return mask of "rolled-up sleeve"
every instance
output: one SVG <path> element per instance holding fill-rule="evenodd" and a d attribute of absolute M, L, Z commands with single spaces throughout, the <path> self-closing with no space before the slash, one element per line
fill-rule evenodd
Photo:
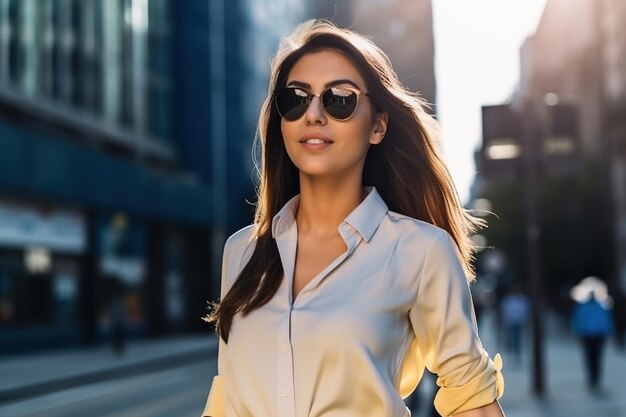
<path fill-rule="evenodd" d="M 431 243 L 419 277 L 419 285 L 416 302 L 409 312 L 411 323 L 426 367 L 438 376 L 436 384 L 440 387 L 435 398 L 435 407 L 442 416 L 448 416 L 489 404 L 503 395 L 504 381 L 501 373 L 502 361 L 498 354 L 492 362 L 484 348 L 479 338 L 468 284 L 458 254 L 455 244 L 446 232 L 442 231 Z"/>

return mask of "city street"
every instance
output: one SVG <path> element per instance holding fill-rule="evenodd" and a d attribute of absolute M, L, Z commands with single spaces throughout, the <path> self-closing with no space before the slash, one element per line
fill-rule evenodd
<path fill-rule="evenodd" d="M 531 346 L 530 339 L 526 339 L 525 348 L 521 363 L 517 363 L 498 344 L 493 322 L 494 317 L 488 315 L 483 322 L 481 328 L 481 336 L 486 348 L 490 353 L 500 351 L 504 360 L 505 392 L 501 402 L 507 417 L 615 417 L 626 416 L 626 391 L 623 377 L 626 373 L 626 352 L 618 350 L 612 340 L 607 343 L 605 352 L 602 382 L 600 392 L 591 393 L 586 386 L 582 355 L 578 341 L 569 334 L 562 323 L 558 323 L 553 316 L 549 316 L 544 320 L 546 345 L 544 351 L 545 367 L 544 378 L 546 390 L 545 398 L 541 399 L 532 395 L 531 359 L 529 355 Z"/>
<path fill-rule="evenodd" d="M 414 417 L 436 417 L 437 380 L 443 387 L 437 403 L 444 415 L 489 405 L 501 390 L 501 377 L 485 360 L 501 355 L 505 391 L 499 401 L 506 417 L 626 417 L 626 0 L 359 1 L 355 0 L 0 0 L 0 417 L 200 417 L 217 367 L 220 329 L 227 340 L 231 327 L 240 327 L 223 370 L 228 407 L 261 417 L 407 417 L 402 400 Z M 418 345 L 428 367 L 417 389 L 403 400 L 393 389 L 406 393 L 405 348 Z M 470 290 L 479 330 L 472 329 L 466 281 Z M 413 346 L 406 318 L 409 307 L 417 341 Z"/>
<path fill-rule="evenodd" d="M 0 404 L 0 416 L 5 417 L 142 417 L 199 417 L 212 377 L 216 373 L 215 338 L 191 338 L 131 343 L 124 358 L 116 358 L 106 346 L 91 351 L 65 352 L 29 357 L 6 358 L 0 361 L 0 372 L 3 376 L 0 388 L 3 400 Z M 602 388 L 597 394 L 586 390 L 580 346 L 552 316 L 546 320 L 546 397 L 540 400 L 531 394 L 531 363 L 528 355 L 530 344 L 528 338 L 521 363 L 517 363 L 499 346 L 493 313 L 488 313 L 482 316 L 480 331 L 485 346 L 491 355 L 499 352 L 503 355 L 506 387 L 501 403 L 508 417 L 626 417 L 626 401 L 623 378 L 626 373 L 626 352 L 619 351 L 612 342 L 607 345 Z M 46 386 L 48 392 L 12 400 L 19 386 Z M 419 410 L 412 415 L 426 417 L 425 399 L 432 390 L 429 380 L 424 380 L 421 389 L 423 400 Z M 91 382 L 60 390 L 54 382 L 55 374 L 60 382 L 79 377 Z M 106 368 L 116 370 L 116 374 L 103 372 Z"/>

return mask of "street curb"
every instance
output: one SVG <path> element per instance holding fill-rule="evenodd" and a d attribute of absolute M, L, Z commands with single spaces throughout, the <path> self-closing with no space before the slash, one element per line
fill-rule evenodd
<path fill-rule="evenodd" d="M 80 386 L 108 380 L 126 377 L 178 367 L 209 359 L 211 355 L 217 353 L 217 345 L 212 345 L 204 348 L 128 364 L 116 366 L 109 368 L 61 378 L 40 382 L 33 384 L 6 389 L 0 391 L 0 404 L 4 404 Z"/>

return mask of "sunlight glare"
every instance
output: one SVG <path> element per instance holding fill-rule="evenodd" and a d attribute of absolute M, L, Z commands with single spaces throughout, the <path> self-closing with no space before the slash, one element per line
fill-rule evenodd
<path fill-rule="evenodd" d="M 435 41 L 435 67 L 437 83 L 437 103 L 442 132 L 442 145 L 445 158 L 462 200 L 467 201 L 471 184 L 474 178 L 475 170 L 473 159 L 474 150 L 480 145 L 481 131 L 481 105 L 502 104 L 511 96 L 519 79 L 519 50 L 524 40 L 535 31 L 547 0 L 477 0 L 470 2 L 463 0 L 433 0 L 433 10 Z"/>

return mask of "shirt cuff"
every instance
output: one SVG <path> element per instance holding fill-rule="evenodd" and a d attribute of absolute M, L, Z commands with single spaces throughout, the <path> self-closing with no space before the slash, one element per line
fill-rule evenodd
<path fill-rule="evenodd" d="M 434 404 L 440 415 L 444 416 L 448 416 L 484 406 L 490 404 L 501 397 L 504 392 L 504 378 L 501 372 L 503 364 L 500 354 L 496 354 L 492 363 L 485 351 L 486 359 L 484 369 L 462 385 L 458 386 L 442 386 L 435 397 Z"/>
<path fill-rule="evenodd" d="M 202 414 L 202 417 L 225 417 L 224 402 L 224 396 L 223 377 L 217 374 L 213 379 L 210 391 L 207 400 L 205 408 Z"/>

